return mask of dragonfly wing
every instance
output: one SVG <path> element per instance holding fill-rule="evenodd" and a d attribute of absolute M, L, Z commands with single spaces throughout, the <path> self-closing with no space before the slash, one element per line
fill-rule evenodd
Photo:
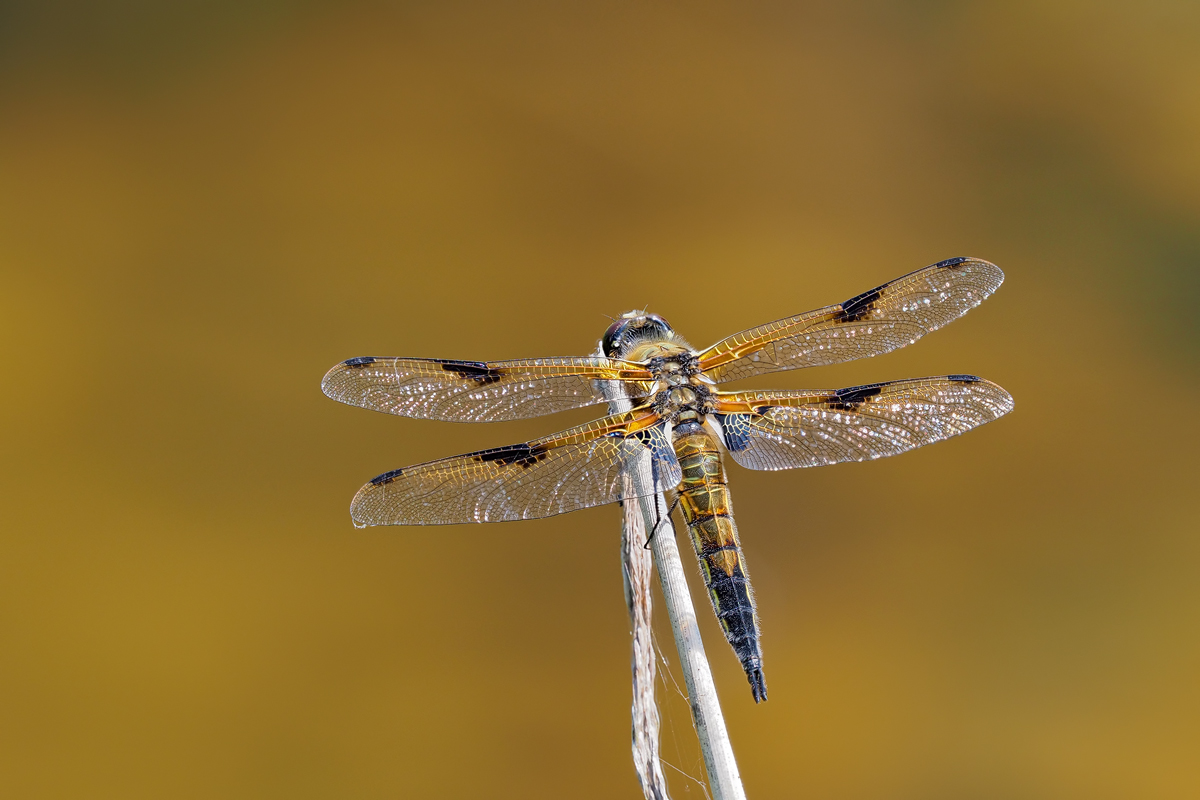
<path fill-rule="evenodd" d="M 835 305 L 771 323 L 729 337 L 698 355 L 700 368 L 718 383 L 784 370 L 832 364 L 878 355 L 904 346 L 960 317 L 995 291 L 1005 278 L 1001 270 L 990 262 L 971 258 L 955 258 L 926 267 Z"/>
<path fill-rule="evenodd" d="M 672 448 L 666 423 L 645 406 L 530 442 L 467 454 L 384 473 L 361 488 L 352 502 L 351 513 L 356 526 L 436 524 L 507 521 L 545 517 L 622 500 L 632 480 L 626 480 L 648 454 L 658 489 L 673 488 L 681 481 L 681 470 Z M 656 490 L 649 486 L 646 495 Z"/>
<path fill-rule="evenodd" d="M 866 385 L 828 391 L 719 393 L 715 415 L 728 451 L 739 464 L 750 469 L 777 470 L 874 459 L 893 455 L 954 436 L 991 421 L 1013 410 L 1013 398 L 1000 386 L 972 375 L 952 375 Z"/>
<path fill-rule="evenodd" d="M 628 397 L 641 397 L 649 393 L 653 375 L 639 364 L 600 357 L 533 359 L 491 362 L 476 362 L 433 359 L 361 357 L 342 362 L 331 369 L 322 380 L 323 393 L 343 403 L 401 416 L 459 422 L 484 422 L 528 418 L 604 402 L 603 387 L 616 383 L 622 387 Z"/>

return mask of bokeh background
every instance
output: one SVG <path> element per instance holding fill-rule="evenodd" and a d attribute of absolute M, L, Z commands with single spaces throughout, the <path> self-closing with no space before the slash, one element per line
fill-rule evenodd
<path fill-rule="evenodd" d="M 5 362 L 0 563 L 0 782 L 9 798 L 639 798 L 628 746 L 629 658 L 615 507 L 496 528 L 352 529 L 347 504 L 359 484 L 386 469 L 537 436 L 587 419 L 591 412 L 475 427 L 397 418 L 337 405 L 318 391 L 325 369 L 352 355 L 412 355 L 478 359 L 590 353 L 608 322 L 602 315 L 649 306 L 700 347 L 738 330 L 848 297 L 915 268 L 958 254 L 988 258 L 1008 272 L 1003 289 L 964 319 L 901 353 L 755 384 L 800 389 L 960 371 L 988 376 L 1016 396 L 1015 413 L 972 434 L 887 461 L 770 475 L 729 467 L 735 502 L 761 609 L 771 701 L 757 708 L 701 597 L 697 598 L 740 766 L 751 798 L 1144 799 L 1200 797 L 1200 519 L 1196 507 L 1200 251 L 1200 4 L 1179 2 L 568 3 L 10 1 L 0 4 L 0 339 Z M 664 685 L 664 748 L 675 797 L 704 797 L 687 707 L 668 677 Z"/>

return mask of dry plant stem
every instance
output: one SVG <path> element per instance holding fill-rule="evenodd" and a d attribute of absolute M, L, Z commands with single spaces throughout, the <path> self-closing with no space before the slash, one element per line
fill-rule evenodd
<path fill-rule="evenodd" d="M 668 527 L 653 537 L 651 544 L 670 621 L 681 663 L 694 721 L 714 800 L 745 800 L 745 794 L 721 709 L 710 667 L 706 657 L 673 528 Z M 657 511 L 666 526 L 668 508 L 664 496 L 660 493 L 649 497 L 640 498 L 639 505 L 651 528 Z"/>
<path fill-rule="evenodd" d="M 638 597 L 639 585 L 629 580 L 635 569 L 632 552 L 637 546 L 636 532 L 653 530 L 656 523 L 663 525 L 650 542 L 679 656 L 713 800 L 744 800 L 745 795 L 719 703 L 710 667 L 707 661 L 676 540 L 669 519 L 669 509 L 662 491 L 655 492 L 647 454 L 638 469 L 629 473 L 626 496 L 637 496 L 625 502 L 623 528 L 627 600 L 634 615 L 634 759 L 646 798 L 666 797 L 658 753 L 658 714 L 653 705 L 653 660 L 639 676 L 638 639 L 638 620 L 634 609 L 644 605 L 647 642 L 649 638 L 650 602 L 647 583 L 645 598 Z M 627 410 L 633 405 L 626 397 L 608 397 L 610 412 L 617 413 Z M 641 744 L 652 746 L 651 753 L 639 748 L 639 724 L 652 721 Z M 648 675 L 649 689 L 644 682 Z"/>
<path fill-rule="evenodd" d="M 651 551 L 642 546 L 647 537 L 640 509 L 636 503 L 627 503 L 623 509 L 622 558 L 626 600 L 632 627 L 632 649 L 631 660 L 633 684 L 632 721 L 632 750 L 635 768 L 646 800 L 670 800 L 659 754 L 660 742 L 660 721 L 655 700 L 656 655 L 652 635 L 652 591 L 653 561 Z"/>
<path fill-rule="evenodd" d="M 655 700 L 656 665 L 652 626 L 652 599 L 651 584 L 653 568 L 652 554 L 642 546 L 648 536 L 640 506 L 636 503 L 623 503 L 621 552 L 626 604 L 630 614 L 632 647 L 631 662 L 633 688 L 631 736 L 631 747 L 635 769 L 646 800 L 670 800 L 660 757 L 660 720 Z M 606 392 L 610 413 L 621 413 L 633 407 L 631 400 L 614 392 Z M 631 493 L 634 487 L 627 478 L 626 491 Z"/>

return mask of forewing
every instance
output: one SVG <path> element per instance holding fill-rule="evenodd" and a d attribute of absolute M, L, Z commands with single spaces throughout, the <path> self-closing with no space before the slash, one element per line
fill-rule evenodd
<path fill-rule="evenodd" d="M 490 522 L 540 518 L 622 500 L 622 477 L 638 467 L 642 455 L 648 453 L 659 488 L 673 488 L 681 481 L 681 472 L 664 423 L 650 408 L 642 407 L 530 442 L 453 457 L 385 473 L 361 488 L 352 502 L 351 513 L 356 526 Z M 645 493 L 654 493 L 652 485 Z"/>
<path fill-rule="evenodd" d="M 987 261 L 970 258 L 955 258 L 918 270 L 838 304 L 748 330 L 725 339 L 699 355 L 700 368 L 718 383 L 784 370 L 832 364 L 878 355 L 911 344 L 921 337 L 965 314 L 997 289 L 1005 277 L 1000 269 Z"/>
<path fill-rule="evenodd" d="M 534 359 L 491 362 L 476 362 L 433 359 L 364 357 L 351 359 L 332 368 L 322 380 L 322 391 L 334 400 L 364 408 L 402 416 L 460 422 L 484 422 L 528 418 L 604 402 L 603 384 L 621 386 L 627 396 L 640 397 L 650 392 L 652 373 L 633 363 L 599 357 Z"/>
<path fill-rule="evenodd" d="M 1012 411 L 1013 398 L 998 385 L 971 375 L 953 375 L 857 386 L 833 391 L 718 393 L 716 416 L 728 451 L 739 464 L 751 469 L 776 470 L 873 459 L 893 455 L 963 433 Z"/>

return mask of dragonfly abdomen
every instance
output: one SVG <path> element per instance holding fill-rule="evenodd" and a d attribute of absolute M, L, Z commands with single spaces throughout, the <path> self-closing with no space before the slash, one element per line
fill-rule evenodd
<path fill-rule="evenodd" d="M 763 673 L 755 604 L 733 516 L 720 453 L 714 440 L 696 423 L 686 423 L 676 428 L 674 446 L 684 476 L 678 488 L 680 503 L 715 613 L 749 680 L 756 703 L 766 699 L 766 688 Z"/>

